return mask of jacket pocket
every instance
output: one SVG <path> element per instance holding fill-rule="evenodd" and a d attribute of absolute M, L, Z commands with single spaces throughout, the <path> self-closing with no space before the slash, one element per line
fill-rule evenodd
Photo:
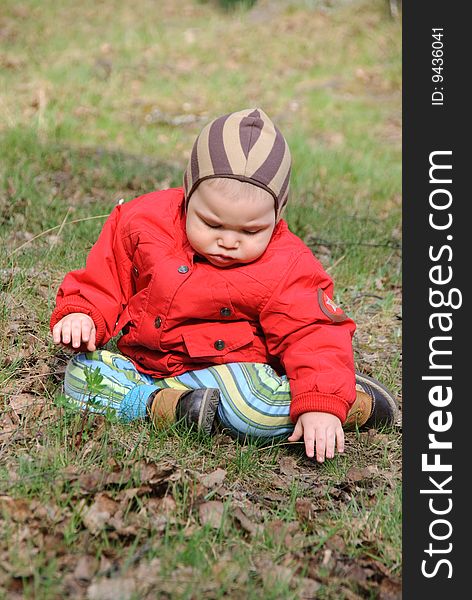
<path fill-rule="evenodd" d="M 201 357 L 212 357 L 223 356 L 235 350 L 252 343 L 254 338 L 253 330 L 247 321 L 240 321 L 239 322 L 213 323 L 191 326 L 183 335 L 183 339 L 189 356 L 196 358 Z"/>

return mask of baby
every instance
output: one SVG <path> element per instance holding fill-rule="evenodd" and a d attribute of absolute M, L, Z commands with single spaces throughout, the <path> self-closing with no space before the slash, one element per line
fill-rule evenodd
<path fill-rule="evenodd" d="M 378 381 L 355 372 L 352 345 L 355 324 L 333 301 L 333 282 L 307 246 L 289 230 L 282 216 L 288 198 L 291 166 L 290 148 L 279 130 L 260 108 L 223 115 L 205 126 L 195 142 L 185 174 L 183 187 L 149 193 L 114 208 L 89 256 L 85 268 L 67 274 L 60 287 L 51 321 L 53 340 L 77 351 L 66 368 L 64 395 L 83 408 L 89 399 L 86 375 L 89 369 L 100 369 L 103 391 L 94 396 L 93 409 L 114 410 L 124 419 L 179 420 L 209 433 L 217 427 L 239 437 L 287 437 L 292 443 L 303 438 L 307 455 L 321 462 L 344 450 L 344 428 L 393 424 L 398 410 L 393 396 Z M 121 331 L 117 353 L 100 349 Z"/>

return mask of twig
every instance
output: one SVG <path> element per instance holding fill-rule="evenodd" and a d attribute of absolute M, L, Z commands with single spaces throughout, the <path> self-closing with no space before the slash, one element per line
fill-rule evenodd
<path fill-rule="evenodd" d="M 346 256 L 344 253 L 338 260 L 336 260 L 328 269 L 327 267 L 326 272 L 329 272 L 337 266 Z"/>
<path fill-rule="evenodd" d="M 349 242 L 335 241 L 331 242 L 320 238 L 312 238 L 308 240 L 308 245 L 322 245 L 328 247 L 337 247 L 360 246 L 370 247 L 391 248 L 397 250 L 401 250 L 401 244 L 391 241 L 390 240 L 384 243 L 357 242 Z"/>
<path fill-rule="evenodd" d="M 265 450 L 269 450 L 283 446 L 285 446 L 304 445 L 304 441 L 296 441 L 292 442 L 281 442 L 272 444 L 272 445 L 260 447 L 260 448 L 256 446 L 256 450 L 257 452 Z"/>
<path fill-rule="evenodd" d="M 48 251 L 48 255 L 49 254 L 56 244 L 58 239 L 61 234 L 63 228 L 66 223 L 69 214 L 72 208 L 70 205 L 59 228 L 56 239 L 53 242 L 50 247 Z"/>
<path fill-rule="evenodd" d="M 78 219 L 73 220 L 66 223 L 64 221 L 59 225 L 55 226 L 40 233 L 25 242 L 13 250 L 11 252 L 8 256 L 8 258 L 12 256 L 17 252 L 30 243 L 43 236 L 57 229 L 61 229 L 65 224 L 69 225 L 90 220 L 102 218 L 106 218 L 110 215 L 108 214 L 104 215 L 100 215 L 94 216 Z"/>

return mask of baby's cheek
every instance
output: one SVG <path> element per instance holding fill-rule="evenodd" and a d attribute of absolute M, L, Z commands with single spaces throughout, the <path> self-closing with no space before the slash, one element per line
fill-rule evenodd
<path fill-rule="evenodd" d="M 259 242 L 258 246 L 258 250 L 261 255 L 265 250 L 266 250 L 268 245 L 269 245 L 270 237 L 269 239 L 265 239 Z"/>

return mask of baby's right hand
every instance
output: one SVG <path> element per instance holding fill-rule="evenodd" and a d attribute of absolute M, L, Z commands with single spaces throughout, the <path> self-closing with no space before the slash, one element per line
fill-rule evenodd
<path fill-rule="evenodd" d="M 70 346 L 75 349 L 86 343 L 87 351 L 92 351 L 96 350 L 95 340 L 96 338 L 96 330 L 95 325 L 91 317 L 82 313 L 71 313 L 62 318 L 52 329 L 54 344 L 62 344 L 65 346 Z"/>

